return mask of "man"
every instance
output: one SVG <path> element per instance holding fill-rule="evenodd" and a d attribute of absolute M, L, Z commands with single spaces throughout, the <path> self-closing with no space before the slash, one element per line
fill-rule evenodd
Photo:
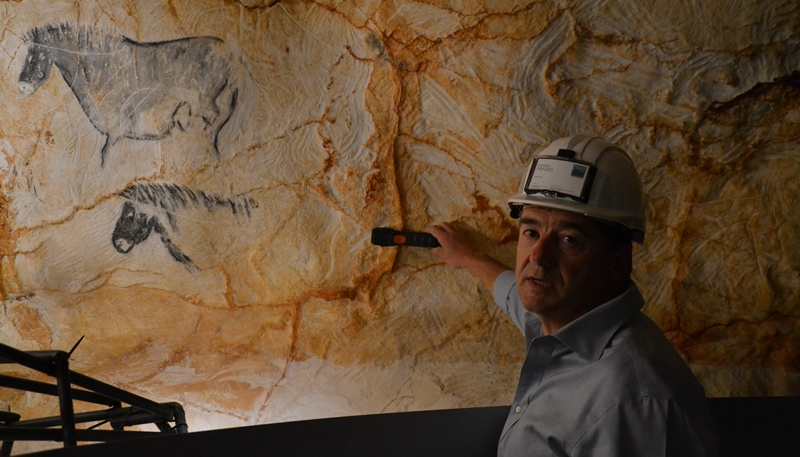
<path fill-rule="evenodd" d="M 450 223 L 425 229 L 439 240 L 441 247 L 431 251 L 452 267 L 465 268 L 480 279 L 525 336 L 527 350 L 514 400 L 497 448 L 499 456 L 711 456 L 717 454 L 718 442 L 702 387 L 657 326 L 640 311 L 645 302 L 630 277 L 632 266 L 632 242 L 644 242 L 645 222 L 642 184 L 630 158 L 623 150 L 600 138 L 575 137 L 559 139 L 537 154 L 522 181 L 518 195 L 509 199 L 512 217 L 521 219 L 515 273 L 471 245 L 464 234 Z"/>

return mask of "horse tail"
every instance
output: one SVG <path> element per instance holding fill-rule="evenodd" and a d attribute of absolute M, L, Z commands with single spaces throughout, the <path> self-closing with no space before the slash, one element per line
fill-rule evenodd
<path fill-rule="evenodd" d="M 247 148 L 253 133 L 253 127 L 251 121 L 255 106 L 256 94 L 252 75 L 242 55 L 236 50 L 231 48 L 232 57 L 231 62 L 231 67 L 228 79 L 228 85 L 230 109 L 230 116 L 220 128 L 225 137 L 222 143 L 226 149 L 231 151 L 235 154 Z M 215 149 L 219 152 L 218 144 L 215 144 Z"/>

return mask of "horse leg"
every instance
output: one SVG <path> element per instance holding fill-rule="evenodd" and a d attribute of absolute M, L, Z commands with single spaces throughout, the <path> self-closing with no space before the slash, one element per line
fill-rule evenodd
<path fill-rule="evenodd" d="M 173 112 L 172 117 L 172 127 L 177 126 L 181 131 L 185 132 L 189 127 L 192 114 L 191 103 L 190 105 L 187 101 L 183 101 L 178 104 Z"/>
<path fill-rule="evenodd" d="M 183 264 L 185 268 L 190 271 L 201 271 L 201 269 L 173 243 L 166 230 L 165 227 L 156 221 L 154 224 L 154 229 L 160 236 L 162 242 L 169 252 L 173 259 Z"/>
<path fill-rule="evenodd" d="M 110 140 L 110 133 L 105 133 L 105 141 L 102 148 L 100 153 L 101 155 L 101 168 L 104 168 L 105 164 L 105 159 L 108 151 Z"/>
<path fill-rule="evenodd" d="M 220 130 L 215 126 L 215 122 L 218 118 L 218 116 L 213 118 L 202 117 L 205 125 L 203 130 L 207 132 L 210 131 L 209 135 L 210 149 L 210 153 L 218 160 L 222 157 L 217 146 L 217 137 Z"/>
<path fill-rule="evenodd" d="M 116 136 L 112 141 L 110 131 L 104 135 L 106 135 L 106 140 L 102 149 L 101 150 L 101 168 L 104 168 L 109 149 L 115 145 L 119 141 L 124 137 L 120 136 Z"/>
<path fill-rule="evenodd" d="M 228 104 L 225 117 L 221 119 L 221 122 L 217 125 L 213 134 L 212 135 L 212 146 L 215 157 L 219 160 L 221 156 L 218 146 L 218 138 L 219 134 L 222 129 L 230 120 L 236 107 L 238 98 L 238 89 L 235 89 L 232 93 L 229 104 Z"/>

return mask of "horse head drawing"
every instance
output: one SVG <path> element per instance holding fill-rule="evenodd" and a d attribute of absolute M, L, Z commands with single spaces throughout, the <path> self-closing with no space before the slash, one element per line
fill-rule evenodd
<path fill-rule="evenodd" d="M 49 35 L 40 34 L 38 29 L 33 29 L 29 34 L 26 40 L 29 45 L 28 51 L 25 61 L 25 65 L 20 74 L 18 81 L 18 90 L 25 98 L 29 97 L 44 84 L 45 81 L 49 78 L 53 64 L 53 60 L 48 50 L 48 43 L 50 39 Z"/>
<path fill-rule="evenodd" d="M 180 233 L 178 221 L 179 214 L 200 210 L 208 214 L 220 211 L 227 213 L 236 218 L 250 218 L 252 210 L 259 207 L 258 202 L 248 195 L 238 195 L 225 198 L 213 193 L 168 183 L 156 183 L 138 182 L 130 185 L 118 195 L 125 200 L 112 235 L 112 244 L 117 252 L 124 254 L 130 253 L 134 247 L 146 241 L 154 231 L 158 235 L 162 243 L 174 260 L 178 261 L 191 271 L 200 271 L 199 267 L 181 250 L 173 239 L 175 235 Z"/>
<path fill-rule="evenodd" d="M 49 78 L 53 65 L 57 68 L 95 129 L 106 137 L 100 153 L 103 167 L 110 149 L 123 138 L 135 140 L 161 140 L 176 130 L 186 131 L 197 120 L 208 140 L 208 151 L 216 158 L 220 158 L 218 139 L 221 130 L 231 121 L 234 114 L 245 120 L 252 105 L 252 77 L 242 59 L 217 37 L 193 37 L 161 42 L 138 42 L 122 36 L 107 35 L 88 27 L 77 27 L 70 23 L 47 25 L 30 30 L 24 38 L 29 47 L 18 81 L 18 91 L 28 98 Z"/>

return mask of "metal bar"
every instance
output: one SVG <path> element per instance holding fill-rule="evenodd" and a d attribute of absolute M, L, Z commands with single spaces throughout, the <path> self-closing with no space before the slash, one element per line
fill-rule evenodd
<path fill-rule="evenodd" d="M 157 414 L 141 410 L 137 411 L 134 411 L 127 415 L 118 415 L 111 419 L 110 420 L 113 430 L 121 430 L 125 427 L 148 424 L 155 424 L 163 420 Z"/>
<path fill-rule="evenodd" d="M 56 385 L 9 376 L 0 374 L 0 386 L 5 387 L 39 393 L 48 395 L 57 396 L 58 392 Z M 120 401 L 104 395 L 80 389 L 72 389 L 73 399 L 113 407 L 120 406 Z"/>
<path fill-rule="evenodd" d="M 55 376 L 55 366 L 53 362 L 43 360 L 43 359 L 12 347 L 0 343 L 0 357 L 11 362 L 4 362 L 7 363 L 16 363 L 51 376 Z M 52 357 L 53 354 L 48 354 Z M 54 351 L 47 351 L 48 353 Z"/>
<path fill-rule="evenodd" d="M 155 402 L 78 373 L 70 371 L 71 383 L 87 389 L 158 414 L 171 419 L 173 411 L 169 408 Z M 42 360 L 42 358 L 51 358 L 56 359 L 58 354 L 65 354 L 68 359 L 69 354 L 62 351 L 38 351 L 39 357 L 0 343 L 0 357 L 4 357 L 27 367 L 55 377 L 56 375 L 55 360 L 51 363 Z"/>
<path fill-rule="evenodd" d="M 174 409 L 161 404 L 102 382 L 76 372 L 70 371 L 71 381 L 74 384 L 87 389 L 116 399 L 128 404 L 157 414 L 168 420 L 172 420 L 174 415 Z"/>
<path fill-rule="evenodd" d="M 185 412 L 181 404 L 172 402 L 174 403 L 167 403 L 167 405 L 171 406 L 174 412 L 175 431 L 179 434 L 188 433 L 188 425 L 185 416 Z"/>
<path fill-rule="evenodd" d="M 73 446 L 77 445 L 75 422 L 75 416 L 73 407 L 68 357 L 69 353 L 60 353 L 55 356 L 56 373 L 60 413 L 62 424 L 63 441 L 65 446 Z"/>
<path fill-rule="evenodd" d="M 0 427 L 0 440 L 7 441 L 51 441 L 58 442 L 62 441 L 63 437 L 60 429 L 17 427 Z M 75 435 L 79 441 L 93 442 L 122 440 L 127 439 L 133 439 L 161 435 L 159 432 L 141 431 L 87 430 L 76 430 Z"/>
<path fill-rule="evenodd" d="M 9 412 L 0 412 L 0 421 L 5 425 L 13 424 L 19 421 L 20 415 L 15 413 Z M 10 440 L 5 440 L 0 447 L 0 457 L 10 457 L 13 447 L 14 441 Z"/>
<path fill-rule="evenodd" d="M 78 413 L 74 415 L 74 420 L 76 424 L 82 423 L 108 421 L 115 422 L 119 422 L 121 426 L 142 425 L 140 424 L 154 423 L 162 418 L 151 412 L 143 411 L 133 407 L 126 407 L 124 408 L 114 408 L 107 410 Z M 58 427 L 62 425 L 62 420 L 60 416 L 52 416 L 43 418 L 24 420 L 9 425 L 9 427 L 41 428 Z M 128 418 L 131 419 L 129 424 Z"/>
<path fill-rule="evenodd" d="M 11 427 L 0 427 L 0 439 L 7 441 L 52 441 L 59 442 L 63 440 L 63 436 L 60 429 L 37 428 Z"/>
<path fill-rule="evenodd" d="M 6 424 L 10 423 L 14 423 L 19 421 L 21 417 L 19 414 L 11 412 L 1 411 L 0 412 L 0 422 L 6 423 Z"/>
<path fill-rule="evenodd" d="M 58 352 L 63 352 L 56 350 L 49 350 L 45 351 L 21 351 L 27 354 L 33 356 L 45 362 L 52 361 L 55 356 Z M 19 362 L 0 357 L 0 364 L 17 363 Z"/>
<path fill-rule="evenodd" d="M 162 433 L 188 433 L 183 407 L 177 403 L 160 404 L 81 374 L 69 370 L 69 353 L 61 351 L 22 351 L 0 343 L 0 363 L 15 363 L 56 378 L 56 385 L 8 376 L 0 375 L 0 385 L 59 397 L 60 416 L 12 423 L 0 426 L 0 440 L 5 440 L 0 451 L 0 457 L 9 456 L 14 440 L 49 441 L 63 441 L 65 446 L 76 446 L 78 441 L 107 441 L 136 438 L 145 435 L 158 435 L 158 432 L 135 432 L 122 430 L 125 426 L 155 423 Z M 73 399 L 111 406 L 110 410 L 74 414 Z M 109 421 L 115 430 L 76 430 L 76 422 Z M 122 402 L 129 404 L 130 408 L 120 408 Z M 168 421 L 175 421 L 175 428 L 169 426 Z M 73 389 L 73 384 L 88 390 Z"/>

